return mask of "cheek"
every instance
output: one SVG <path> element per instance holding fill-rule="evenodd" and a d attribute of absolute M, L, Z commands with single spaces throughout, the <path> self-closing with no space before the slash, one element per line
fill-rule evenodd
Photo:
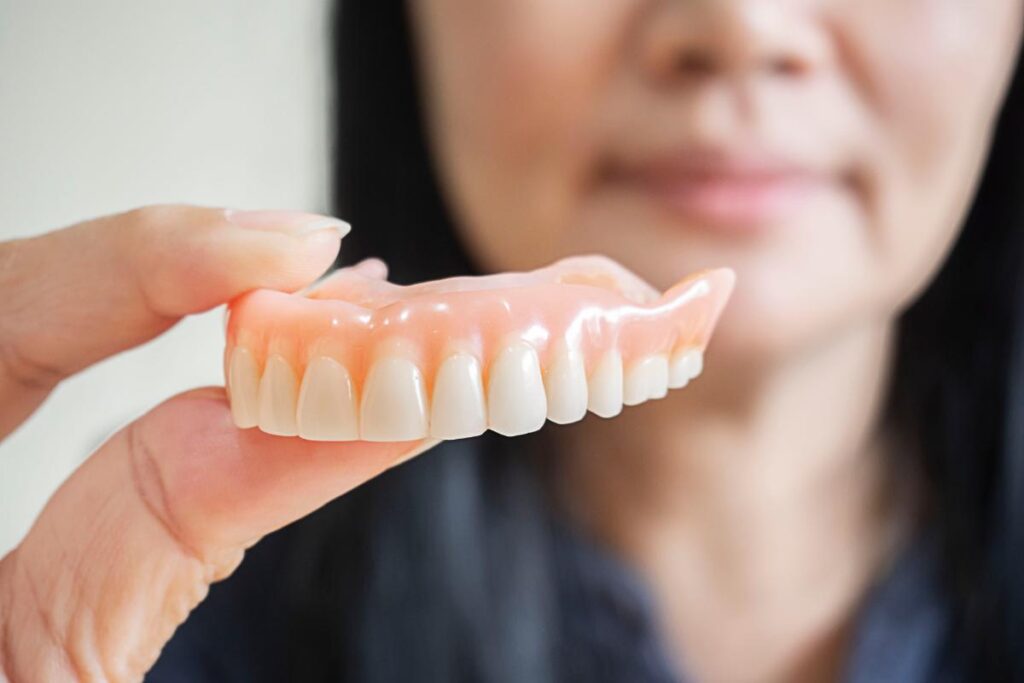
<path fill-rule="evenodd" d="M 596 4 L 587 0 L 438 0 L 420 3 L 415 18 L 418 27 L 431 140 L 451 207 L 474 255 L 490 270 L 532 267 L 558 257 L 561 231 L 573 209 L 574 192 L 590 170 L 590 120 L 618 58 L 617 29 L 623 25 L 622 15 L 634 1 L 612 0 Z"/>
<path fill-rule="evenodd" d="M 625 32 L 641 1 L 633 0 L 415 0 L 414 11 L 431 142 L 449 203 L 472 254 L 488 270 L 528 269 L 571 253 L 604 252 L 663 287 L 694 268 L 733 265 L 741 275 L 737 290 L 719 329 L 717 346 L 757 355 L 787 353 L 849 325 L 891 317 L 929 281 L 956 235 L 986 151 L 988 134 L 1009 70 L 1021 22 L 1020 0 L 834 0 L 827 19 L 840 56 L 824 90 L 806 90 L 807 101 L 775 97 L 783 119 L 801 119 L 800 134 L 815 130 L 852 162 L 861 189 L 857 198 L 818 206 L 774 244 L 731 243 L 676 226 L 670 232 L 646 207 L 619 203 L 586 191 L 603 143 L 601 115 L 622 107 L 636 114 L 630 122 L 652 120 L 642 97 L 623 97 Z"/>
<path fill-rule="evenodd" d="M 848 53 L 851 81 L 858 85 L 875 133 L 864 150 L 864 164 L 869 169 L 865 182 L 874 225 L 873 246 L 880 276 L 877 295 L 891 309 L 899 309 L 927 285 L 956 237 L 987 153 L 990 132 L 1014 59 L 1021 21 L 1021 3 L 1017 0 L 980 0 L 970 3 L 953 0 L 867 0 L 847 17 L 837 17 Z"/>

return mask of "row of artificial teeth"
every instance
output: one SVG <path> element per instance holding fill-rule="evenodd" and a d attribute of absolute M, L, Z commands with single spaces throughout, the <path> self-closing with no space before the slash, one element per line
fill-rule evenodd
<path fill-rule="evenodd" d="M 670 355 L 650 355 L 639 360 L 624 371 L 621 355 L 616 351 L 605 352 L 588 378 L 582 354 L 564 344 L 557 350 L 547 371 L 543 373 L 535 348 L 522 342 L 507 346 L 493 361 L 485 389 L 479 360 L 469 353 L 454 353 L 439 367 L 429 402 L 422 372 L 410 359 L 394 356 L 381 357 L 372 365 L 364 383 L 361 399 L 357 397 L 351 376 L 342 363 L 323 355 L 310 360 L 300 384 L 290 364 L 281 355 L 269 355 L 261 375 L 253 354 L 245 347 L 235 347 L 229 359 L 228 378 L 234 420 L 239 427 L 258 427 L 266 433 L 338 442 L 342 440 L 399 441 L 425 438 L 452 439 L 476 436 L 489 429 L 511 437 L 541 429 L 546 419 L 563 424 L 581 420 L 588 410 L 602 417 L 616 416 L 623 407 L 666 396 L 668 389 L 682 387 L 702 371 L 703 361 L 700 349 L 681 349 Z"/>

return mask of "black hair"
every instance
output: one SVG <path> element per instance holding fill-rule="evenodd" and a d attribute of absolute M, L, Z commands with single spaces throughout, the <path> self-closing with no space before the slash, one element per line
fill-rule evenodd
<path fill-rule="evenodd" d="M 509 451 L 531 447 L 489 438 L 479 442 L 454 443 L 383 476 L 325 508 L 305 526 L 306 542 L 297 579 L 292 655 L 301 680 L 434 681 L 540 681 L 556 679 L 550 640 L 558 637 L 551 611 L 540 496 L 533 472 Z M 1024 680 L 1024 296 L 1024 73 L 1018 65 L 994 135 L 990 157 L 960 237 L 938 276 L 901 318 L 888 417 L 891 425 L 915 444 L 908 454 L 924 475 L 932 518 L 941 539 L 943 571 L 966 659 L 974 678 Z M 340 1 L 335 16 L 334 66 L 337 75 L 335 196 L 337 212 L 356 226 L 343 248 L 346 263 L 374 255 L 388 261 L 394 281 L 405 282 L 475 271 L 457 238 L 428 149 L 405 1 L 401 0 Z"/>
<path fill-rule="evenodd" d="M 916 458 L 926 480 L 931 512 L 941 539 L 944 576 L 975 677 L 990 680 L 1024 680 L 1024 295 L 1024 62 L 1019 58 L 992 140 L 990 153 L 976 195 L 954 248 L 935 279 L 901 319 L 889 414 L 891 423 L 914 442 L 910 454 Z"/>

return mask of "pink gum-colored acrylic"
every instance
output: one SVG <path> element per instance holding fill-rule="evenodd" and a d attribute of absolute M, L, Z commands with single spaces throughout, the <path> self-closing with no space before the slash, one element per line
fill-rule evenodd
<path fill-rule="evenodd" d="M 259 368 L 271 354 L 281 355 L 301 378 L 308 362 L 319 355 L 334 358 L 349 370 L 357 393 L 373 361 L 383 354 L 405 356 L 422 370 L 428 393 L 440 363 L 457 350 L 480 358 L 486 385 L 489 362 L 513 341 L 523 340 L 537 350 L 542 366 L 546 368 L 559 340 L 582 351 L 588 376 L 605 351 L 618 350 L 625 364 L 656 354 L 671 354 L 675 349 L 694 348 L 703 351 L 733 287 L 734 275 L 730 269 L 707 270 L 690 275 L 660 295 L 613 261 L 594 257 L 574 257 L 536 271 L 476 277 L 453 278 L 404 287 L 343 271 L 308 291 L 296 295 L 261 289 L 242 296 L 230 306 L 225 363 L 235 345 L 250 350 Z"/>

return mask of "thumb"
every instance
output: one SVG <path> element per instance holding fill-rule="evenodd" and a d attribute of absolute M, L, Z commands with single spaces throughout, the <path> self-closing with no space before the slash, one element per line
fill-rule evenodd
<path fill-rule="evenodd" d="M 223 390 L 205 388 L 172 398 L 111 438 L 54 495 L 22 544 L 0 562 L 0 670 L 14 680 L 87 679 L 140 680 L 178 625 L 206 595 L 209 584 L 227 576 L 237 567 L 246 549 L 264 535 L 291 522 L 429 446 L 428 442 L 380 443 L 315 443 L 235 429 Z"/>

